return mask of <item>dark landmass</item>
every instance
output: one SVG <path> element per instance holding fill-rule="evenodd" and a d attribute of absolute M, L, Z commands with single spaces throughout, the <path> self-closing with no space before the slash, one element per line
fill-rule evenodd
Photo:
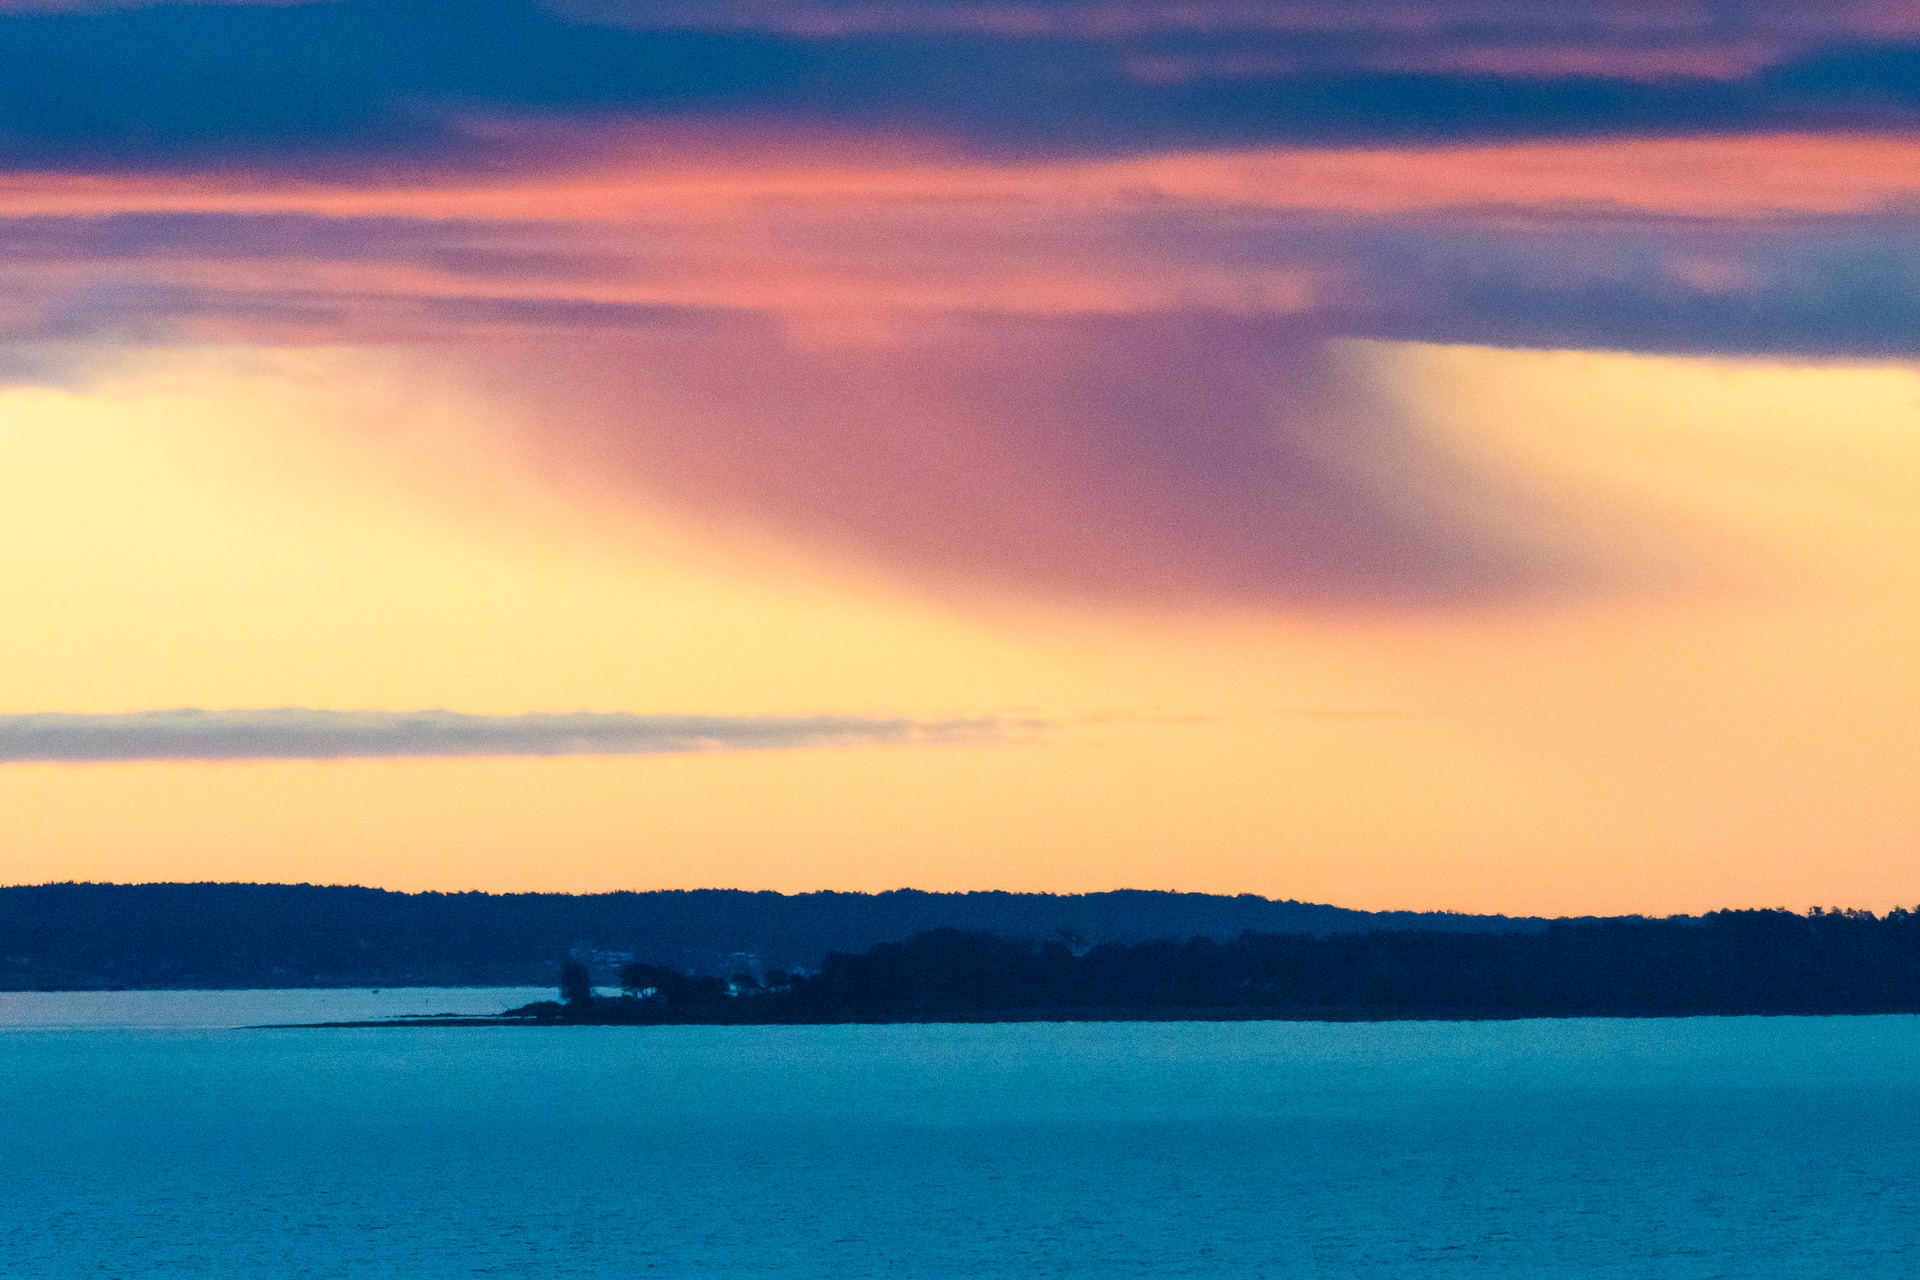
<path fill-rule="evenodd" d="M 1387 929 L 1482 932 L 1544 929 L 1545 920 L 1438 913 L 1373 913 L 1261 897 L 1126 891 L 1080 895 L 920 892 L 783 894 L 724 890 L 594 894 L 397 893 L 360 887 L 258 884 L 70 884 L 0 887 L 0 990 L 35 990 L 547 985 L 557 982 L 562 961 L 577 957 L 606 985 L 622 965 L 635 961 L 713 976 L 817 969 L 830 952 L 856 953 L 927 930 L 951 928 L 1034 942 L 1067 934 L 1077 945 L 1197 937 L 1223 941 L 1243 934 L 1335 934 Z"/>
<path fill-rule="evenodd" d="M 1224 943 L 1205 938 L 1080 946 L 1057 940 L 1037 944 L 953 929 L 925 932 L 904 943 L 883 943 L 860 955 L 830 953 L 815 974 L 739 975 L 731 981 L 636 962 L 622 969 L 620 997 L 598 996 L 584 964 L 564 965 L 559 1000 L 538 1002 L 493 1019 L 403 1019 L 361 1026 L 764 1024 L 1066 1020 L 1356 1020 L 1920 1013 L 1920 915 L 1898 910 L 1878 919 L 1868 912 L 1723 911 L 1696 919 L 1557 922 L 1533 932 L 1472 933 L 1423 930 L 1317 935 L 1245 933 Z"/>

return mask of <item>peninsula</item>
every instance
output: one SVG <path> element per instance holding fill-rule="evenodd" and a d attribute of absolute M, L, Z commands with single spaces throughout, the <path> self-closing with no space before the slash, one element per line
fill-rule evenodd
<path fill-rule="evenodd" d="M 1388 930 L 1324 936 L 1244 933 L 1223 943 L 1202 937 L 1086 946 L 1064 937 L 1033 944 L 975 931 L 940 928 L 856 954 L 832 953 L 815 972 L 741 972 L 729 980 L 635 962 L 621 968 L 619 996 L 598 994 L 586 963 L 564 963 L 559 1000 L 532 1003 L 491 1018 L 399 1019 L 360 1026 L 483 1025 L 589 1026 L 695 1024 L 722 1025 L 980 1021 L 1501 1019 L 1547 1017 L 1920 1013 L 1920 915 L 1899 908 L 1882 917 L 1863 911 L 1723 911 L 1696 918 L 1553 923 L 1544 929 L 1495 933 Z"/>

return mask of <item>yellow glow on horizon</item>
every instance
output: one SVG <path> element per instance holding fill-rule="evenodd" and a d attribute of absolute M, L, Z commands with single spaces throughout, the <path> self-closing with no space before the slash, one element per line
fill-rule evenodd
<path fill-rule="evenodd" d="M 1669 588 L 1548 608 L 1143 619 L 957 608 L 648 513 L 583 511 L 528 479 L 489 427 L 494 406 L 409 379 L 404 362 L 355 351 L 180 358 L 90 392 L 0 388 L 0 568 L 11 625 L 0 629 L 0 711 L 111 711 L 175 705 L 951 714 L 1030 708 L 1061 723 L 1041 740 L 988 748 L 871 749 L 674 758 L 0 767 L 1 879 L 270 879 L 456 889 L 672 887 L 1096 889 L 1129 886 L 1253 892 L 1354 906 L 1560 913 L 1699 910 L 1725 905 L 1912 904 L 1920 806 L 1920 374 L 1911 369 L 1372 346 L 1361 353 L 1447 436 L 1560 504 L 1582 536 L 1692 568 Z"/>

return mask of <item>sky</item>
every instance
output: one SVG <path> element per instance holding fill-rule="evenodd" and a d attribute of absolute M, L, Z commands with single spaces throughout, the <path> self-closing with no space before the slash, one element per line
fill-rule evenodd
<path fill-rule="evenodd" d="M 1561 915 L 1914 904 L 1920 887 L 1920 16 L 1906 3 L 1403 0 L 301 0 L 289 3 L 0 0 L 0 883 L 238 879 L 501 891 L 677 888 L 1242 891 L 1354 907 Z"/>

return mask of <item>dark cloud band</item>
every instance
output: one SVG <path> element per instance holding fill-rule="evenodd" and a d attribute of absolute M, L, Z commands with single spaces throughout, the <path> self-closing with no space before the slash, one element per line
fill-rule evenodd
<path fill-rule="evenodd" d="M 1632 0 L 1546 5 L 1457 0 L 713 0 L 467 0 L 454 20 L 443 0 L 358 0 L 272 5 L 11 0 L 0 8 L 0 158 L 68 168 L 139 164 L 160 156 L 198 165 L 236 154 L 302 171 L 369 156 L 418 166 L 488 154 L 499 138 L 473 126 L 476 116 L 778 119 L 818 128 L 901 127 L 1014 152 L 1122 152 L 1145 146 L 1799 128 L 1910 127 L 1920 110 L 1920 23 L 1909 6 L 1876 0 L 1645 4 Z"/>
<path fill-rule="evenodd" d="M 998 741 L 1019 726 L 997 718 L 925 720 L 839 716 L 708 716 L 611 713 L 532 713 L 520 715 L 473 715 L 441 710 L 407 712 L 284 709 L 232 710 L 179 709 L 111 714 L 44 713 L 0 715 L 0 762 L 74 762 L 371 759 L 421 757 L 530 757 L 651 754 L 980 743 Z"/>

